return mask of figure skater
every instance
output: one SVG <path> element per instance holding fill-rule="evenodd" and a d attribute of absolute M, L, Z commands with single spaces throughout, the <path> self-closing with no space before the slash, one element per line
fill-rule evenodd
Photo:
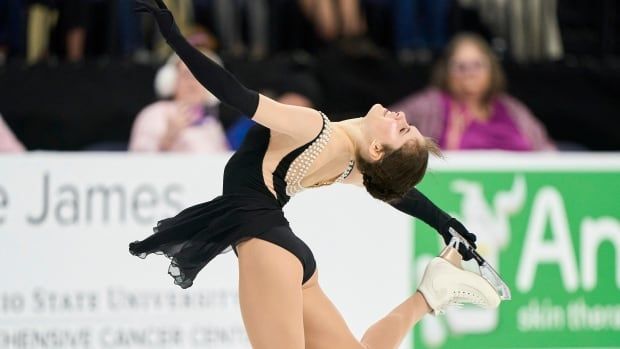
<path fill-rule="evenodd" d="M 257 123 L 249 132 L 243 144 L 229 160 L 224 170 L 223 193 L 212 200 L 185 209 L 173 217 L 159 221 L 150 238 L 129 244 L 130 253 L 143 258 L 150 253 L 164 253 L 171 261 L 169 273 L 181 288 L 190 287 L 198 272 L 214 257 L 231 247 L 237 253 L 239 264 L 239 294 L 242 318 L 252 347 L 256 349 L 293 349 L 304 348 L 373 349 L 396 348 L 415 323 L 428 313 L 440 313 L 453 302 L 477 304 L 491 309 L 499 304 L 499 297 L 489 283 L 477 274 L 463 270 L 445 258 L 437 257 L 430 262 L 418 290 L 370 328 L 359 342 L 353 335 L 342 317 L 321 289 L 314 257 L 307 245 L 292 232 L 282 210 L 290 197 L 306 188 L 329 185 L 338 182 L 363 186 L 372 196 L 422 220 L 436 229 L 447 243 L 452 237 L 447 229 L 453 228 L 473 245 L 475 238 L 464 226 L 441 210 L 413 187 L 421 180 L 426 170 L 429 152 L 437 152 L 435 144 L 421 135 L 416 128 L 407 124 L 404 114 L 390 111 L 378 104 L 373 105 L 365 117 L 333 123 L 322 113 L 309 108 L 281 104 L 244 87 L 227 71 L 192 47 L 181 35 L 171 14 L 161 0 L 137 0 L 137 11 L 149 12 L 155 19 L 163 36 L 200 82 L 223 102 L 238 109 Z M 458 249 L 465 260 L 473 256 L 467 249 Z"/>

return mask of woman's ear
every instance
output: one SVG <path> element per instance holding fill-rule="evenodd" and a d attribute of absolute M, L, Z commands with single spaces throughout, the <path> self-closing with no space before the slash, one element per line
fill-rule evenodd
<path fill-rule="evenodd" d="M 383 145 L 379 142 L 375 140 L 374 140 L 370 143 L 369 148 L 369 157 L 371 161 L 376 161 L 380 160 L 383 157 L 384 153 L 384 149 Z"/>

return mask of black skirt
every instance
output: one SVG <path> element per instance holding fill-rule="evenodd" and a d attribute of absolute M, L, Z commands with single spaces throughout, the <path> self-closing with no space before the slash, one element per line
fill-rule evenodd
<path fill-rule="evenodd" d="M 150 253 L 162 254 L 169 258 L 171 262 L 168 272 L 174 279 L 174 283 L 183 288 L 190 287 L 199 271 L 203 268 L 216 256 L 237 243 L 249 238 L 256 237 L 277 227 L 289 227 L 289 223 L 284 216 L 282 209 L 276 200 L 261 194 L 254 195 L 242 194 L 226 194 L 217 197 L 210 201 L 198 204 L 185 209 L 173 217 L 159 221 L 153 229 L 154 234 L 143 240 L 130 243 L 129 248 L 130 253 L 144 259 Z"/>

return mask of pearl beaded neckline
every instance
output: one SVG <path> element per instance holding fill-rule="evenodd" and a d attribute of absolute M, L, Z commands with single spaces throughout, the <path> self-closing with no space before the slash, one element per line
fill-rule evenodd
<path fill-rule="evenodd" d="M 305 177 L 309 169 L 329 141 L 331 136 L 332 130 L 330 121 L 325 114 L 321 112 L 324 123 L 324 127 L 319 135 L 291 164 L 285 176 L 286 188 L 286 194 L 291 197 L 307 188 L 302 186 L 301 182 Z M 343 172 L 334 182 L 342 182 L 350 174 L 353 169 L 355 164 L 355 160 L 350 160 L 346 168 Z M 332 183 L 323 183 L 320 185 L 330 184 Z"/>

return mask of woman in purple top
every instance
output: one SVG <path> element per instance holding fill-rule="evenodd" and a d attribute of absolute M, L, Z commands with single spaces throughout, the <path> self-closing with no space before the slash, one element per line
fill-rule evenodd
<path fill-rule="evenodd" d="M 544 127 L 523 104 L 505 93 L 505 77 L 498 60 L 484 40 L 475 34 L 459 34 L 447 46 L 444 54 L 434 69 L 431 88 L 409 97 L 392 107 L 393 110 L 402 110 L 407 116 L 409 123 L 415 125 L 421 133 L 436 139 L 442 149 L 452 150 L 477 149 L 496 149 L 516 151 L 532 151 L 555 150 L 555 146 L 549 138 Z"/>

